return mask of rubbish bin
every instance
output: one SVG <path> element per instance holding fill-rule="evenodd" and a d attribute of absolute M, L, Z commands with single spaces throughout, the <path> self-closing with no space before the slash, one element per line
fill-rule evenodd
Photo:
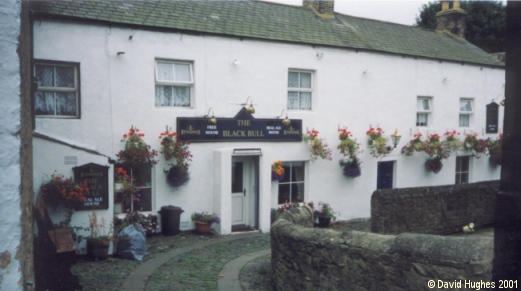
<path fill-rule="evenodd" d="M 180 214 L 185 211 L 178 207 L 174 206 L 168 205 L 170 206 L 163 206 L 159 212 L 161 216 L 161 226 L 163 235 L 174 235 L 179 234 L 180 230 L 179 231 L 180 223 Z"/>

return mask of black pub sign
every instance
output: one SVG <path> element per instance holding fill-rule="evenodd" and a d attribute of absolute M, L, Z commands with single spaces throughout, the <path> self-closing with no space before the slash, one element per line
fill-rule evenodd
<path fill-rule="evenodd" d="M 302 141 L 302 120 L 291 119 L 288 125 L 283 124 L 283 119 L 256 119 L 243 107 L 236 116 L 232 118 L 217 118 L 215 124 L 210 123 L 209 118 L 193 118 L 177 117 L 177 129 L 178 139 L 193 142 L 209 142 L 244 141 Z"/>
<path fill-rule="evenodd" d="M 486 133 L 498 133 L 498 129 L 499 111 L 499 105 L 494 102 L 489 103 L 491 104 L 486 105 Z"/>
<path fill-rule="evenodd" d="M 88 196 L 87 194 L 84 203 L 78 203 L 75 208 L 77 210 L 108 209 L 109 208 L 108 199 L 108 178 L 109 166 L 104 166 L 93 163 L 89 163 L 84 165 L 73 168 L 75 181 L 80 183 L 86 179 L 89 190 Z"/>

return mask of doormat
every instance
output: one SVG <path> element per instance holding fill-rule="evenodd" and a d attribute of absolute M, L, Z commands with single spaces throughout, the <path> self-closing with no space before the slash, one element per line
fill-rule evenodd
<path fill-rule="evenodd" d="M 257 230 L 248 225 L 235 225 L 233 226 L 232 227 L 232 232 L 241 232 L 253 231 Z"/>

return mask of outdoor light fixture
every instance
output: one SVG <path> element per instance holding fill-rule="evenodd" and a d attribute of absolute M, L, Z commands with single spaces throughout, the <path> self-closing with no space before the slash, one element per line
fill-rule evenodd
<path fill-rule="evenodd" d="M 237 66 L 241 64 L 240 63 L 236 58 L 233 62 L 233 64 Z"/>
<path fill-rule="evenodd" d="M 503 99 L 500 103 L 501 106 L 505 106 L 505 99 Z"/>
<path fill-rule="evenodd" d="M 280 116 L 275 117 L 278 118 L 282 117 L 284 111 L 286 111 L 286 116 L 284 120 L 282 122 L 283 125 L 288 126 L 292 123 L 291 122 L 289 118 L 288 117 L 287 109 L 283 109 L 281 112 Z"/>
<path fill-rule="evenodd" d="M 210 112 L 211 110 L 212 114 L 211 118 L 208 119 L 208 122 L 213 125 L 215 125 L 217 123 L 217 119 L 215 118 L 213 109 L 210 107 L 208 112 L 206 116 L 205 114 L 204 117 L 206 117 L 210 116 Z"/>
<path fill-rule="evenodd" d="M 122 51 L 118 51 L 120 52 L 117 52 L 118 57 L 119 56 L 124 54 L 126 53 Z"/>
<path fill-rule="evenodd" d="M 248 97 L 245 103 L 241 105 L 247 105 L 248 100 L 250 100 L 250 105 L 247 109 L 247 110 L 250 114 L 254 114 L 255 112 L 255 110 L 252 103 L 252 99 L 251 96 L 248 96 Z"/>
<path fill-rule="evenodd" d="M 392 149 L 396 148 L 400 141 L 401 137 L 402 136 L 398 134 L 398 130 L 396 128 L 395 131 L 391 136 L 391 140 L 394 146 L 395 147 L 388 147 L 389 150 L 394 150 Z"/>

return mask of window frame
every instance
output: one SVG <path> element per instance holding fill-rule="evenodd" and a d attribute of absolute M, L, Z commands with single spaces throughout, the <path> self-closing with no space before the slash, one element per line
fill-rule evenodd
<path fill-rule="evenodd" d="M 284 200 L 281 204 L 280 201 L 281 197 L 280 196 L 280 185 L 290 185 L 289 192 L 289 203 L 293 203 L 292 198 L 292 186 L 295 184 L 303 184 L 303 194 L 302 201 L 298 201 L 298 203 L 305 202 L 306 190 L 307 186 L 306 185 L 306 161 L 282 161 L 282 165 L 284 168 L 286 177 L 289 177 L 289 181 L 285 182 L 279 181 L 278 186 L 278 191 L 277 200 L 279 205 L 285 204 Z M 302 180 L 296 181 L 291 181 L 292 178 L 293 164 L 298 164 L 302 166 L 303 171 L 303 175 Z"/>
<path fill-rule="evenodd" d="M 153 167 L 145 166 L 139 167 L 138 169 L 134 169 L 124 164 L 116 164 L 114 167 L 114 174 L 116 177 L 116 169 L 120 167 L 124 169 L 131 178 L 132 176 L 135 180 L 135 184 L 139 186 L 139 191 L 141 195 L 143 190 L 150 192 L 150 210 L 142 210 L 137 208 L 140 204 L 140 202 L 133 202 L 133 210 L 134 212 L 138 211 L 146 213 L 155 213 L 155 197 L 154 190 L 155 188 L 153 184 L 154 178 L 154 171 Z M 146 176 L 139 172 L 144 170 L 147 171 L 151 174 L 145 182 L 139 178 Z M 123 209 L 123 214 L 131 213 L 132 211 L 127 212 L 127 209 Z M 114 197 L 114 203 L 119 203 L 123 201 L 116 201 L 116 197 Z M 142 199 L 142 197 L 139 198 Z M 125 207 L 125 205 L 122 206 Z"/>
<path fill-rule="evenodd" d="M 471 117 L 473 116 L 474 112 L 474 99 L 472 98 L 460 98 L 459 101 L 459 115 L 458 126 L 466 128 L 471 127 Z M 462 111 L 461 108 L 461 102 L 465 102 L 463 101 L 468 101 L 470 104 L 471 110 L 469 111 Z M 467 116 L 468 120 L 468 125 L 462 125 L 462 119 L 461 119 L 463 115 Z"/>
<path fill-rule="evenodd" d="M 455 184 L 469 184 L 471 179 L 470 180 L 471 170 L 471 161 L 470 157 L 472 156 L 464 155 L 466 156 L 456 156 L 456 163 L 455 180 Z M 467 170 L 463 170 L 462 163 L 463 162 L 457 162 L 462 160 L 462 159 L 466 160 L 467 166 Z M 466 181 L 461 181 L 464 180 L 463 175 L 466 174 Z"/>
<path fill-rule="evenodd" d="M 313 110 L 314 90 L 314 77 L 315 73 L 313 70 L 293 69 L 288 69 L 287 80 L 287 108 L 288 110 L 311 111 Z M 296 87 L 290 87 L 289 80 L 289 74 L 291 73 L 298 73 L 299 75 L 299 84 L 300 82 L 300 74 L 304 73 L 309 74 L 310 74 L 310 88 Z M 301 108 L 300 103 L 300 94 L 302 93 L 310 93 L 310 107 L 309 109 L 305 109 Z M 289 108 L 289 94 L 291 93 L 298 93 L 299 95 L 299 108 Z"/>
<path fill-rule="evenodd" d="M 431 122 L 432 104 L 432 97 L 424 96 L 418 96 L 416 99 L 416 126 L 419 127 L 427 127 L 429 126 Z M 420 101 L 421 100 L 427 100 L 428 102 L 429 109 L 427 110 L 419 110 L 417 107 L 418 101 Z M 419 114 L 426 115 L 426 124 L 424 125 L 420 125 L 418 121 Z"/>
<path fill-rule="evenodd" d="M 194 80 L 194 70 L 192 61 L 178 60 L 159 59 L 155 59 L 154 64 L 154 81 L 155 79 L 154 88 L 154 92 L 157 92 L 157 86 L 184 87 L 189 87 L 189 106 L 164 105 L 158 105 L 156 101 L 157 97 L 156 93 L 154 93 L 155 97 L 154 101 L 155 107 L 162 108 L 193 108 L 193 95 L 195 81 Z M 189 65 L 189 73 L 190 81 L 186 81 L 166 80 L 160 79 L 160 75 L 158 69 L 158 63 L 172 64 L 172 68 L 174 68 L 176 64 Z M 175 103 L 174 99 L 172 103 Z M 175 69 L 172 70 L 175 72 Z M 175 74 L 174 77 L 175 80 Z"/>
<path fill-rule="evenodd" d="M 57 67 L 72 67 L 74 70 L 74 88 L 64 87 L 48 87 L 37 85 L 34 91 L 32 101 L 32 105 L 33 115 L 37 118 L 44 118 L 67 119 L 81 119 L 81 89 L 80 62 L 70 62 L 50 60 L 38 59 L 34 59 L 32 63 L 32 75 L 36 84 L 38 84 L 38 80 L 36 76 L 36 67 L 40 65 L 41 66 L 53 66 L 55 71 Z M 76 115 L 44 115 L 36 113 L 36 97 L 37 92 L 74 92 L 76 96 Z M 56 101 L 54 107 L 54 112 L 56 112 Z"/>

